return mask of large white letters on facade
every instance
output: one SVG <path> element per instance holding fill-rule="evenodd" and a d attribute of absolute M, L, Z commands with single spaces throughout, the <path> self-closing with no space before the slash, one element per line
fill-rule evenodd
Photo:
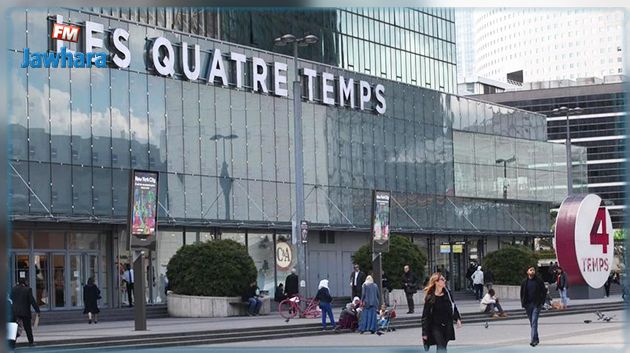
<path fill-rule="evenodd" d="M 200 72 L 200 49 L 199 45 L 195 44 L 194 47 L 194 55 L 193 70 L 190 69 L 188 42 L 182 42 L 182 58 L 181 63 L 185 77 L 190 81 L 194 81 L 198 79 Z"/>
<path fill-rule="evenodd" d="M 170 41 L 163 37 L 159 37 L 154 40 L 151 50 L 151 56 L 153 64 L 156 70 L 160 75 L 167 76 L 174 76 L 174 51 Z M 166 54 L 160 59 L 160 48 L 165 48 Z"/>
<path fill-rule="evenodd" d="M 227 75 L 225 71 L 225 65 L 224 65 L 220 49 L 216 48 L 213 52 L 212 59 L 210 62 L 210 66 L 208 70 L 208 74 L 207 81 L 208 84 L 214 83 L 217 76 L 221 78 L 222 85 L 228 86 L 228 82 Z"/>
<path fill-rule="evenodd" d="M 288 64 L 283 62 L 273 62 L 271 69 L 261 57 L 248 57 L 242 53 L 232 52 L 224 59 L 220 49 L 215 48 L 209 56 L 204 56 L 200 44 L 194 44 L 191 49 L 188 42 L 182 41 L 180 45 L 174 44 L 164 37 L 147 38 L 151 43 L 148 49 L 149 70 L 161 75 L 193 81 L 205 80 L 206 84 L 219 84 L 240 89 L 247 87 L 254 92 L 269 93 L 268 83 L 272 86 L 274 96 L 288 97 Z M 331 73 L 318 71 L 311 68 L 302 68 L 296 75 L 301 76 L 307 100 L 331 106 L 347 107 L 362 110 L 373 110 L 378 114 L 385 114 L 387 108 L 385 96 L 385 88 L 383 84 L 372 85 L 368 82 L 342 76 L 337 77 Z M 82 48 L 86 54 L 109 50 L 110 65 L 119 68 L 129 68 L 133 54 L 127 44 L 131 37 L 127 30 L 120 28 L 105 30 L 103 24 L 85 20 L 82 38 Z M 66 47 L 66 52 L 72 52 L 63 40 L 54 40 L 49 50 L 60 52 L 62 47 Z M 57 15 L 51 17 L 56 23 L 63 24 L 63 16 Z M 248 59 L 251 63 L 251 71 L 246 73 Z M 202 73 L 202 66 L 207 69 Z M 225 59 L 230 60 L 226 66 Z M 175 65 L 176 60 L 181 64 Z M 205 62 L 201 63 L 203 57 Z"/>
<path fill-rule="evenodd" d="M 129 33 L 125 30 L 120 28 L 116 28 L 113 32 L 112 37 L 112 43 L 114 47 L 118 52 L 114 54 L 112 59 L 115 65 L 121 68 L 125 68 L 129 67 L 131 60 L 131 54 L 129 49 L 122 43 L 121 39 L 127 41 L 129 37 Z M 121 53 L 123 57 L 119 56 Z"/>

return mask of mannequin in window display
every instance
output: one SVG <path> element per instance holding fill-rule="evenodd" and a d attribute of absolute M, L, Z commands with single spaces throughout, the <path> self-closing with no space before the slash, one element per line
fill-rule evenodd
<path fill-rule="evenodd" d="M 47 305 L 46 299 L 47 297 L 47 293 L 45 293 L 45 285 L 44 276 L 41 269 L 40 265 L 36 261 L 35 265 L 36 271 L 36 296 L 37 304 L 41 306 L 43 306 Z"/>

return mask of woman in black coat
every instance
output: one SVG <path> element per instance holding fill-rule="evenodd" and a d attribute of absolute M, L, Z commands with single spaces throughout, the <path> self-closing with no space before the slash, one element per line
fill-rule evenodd
<path fill-rule="evenodd" d="M 95 324 L 98 323 L 97 315 L 100 311 L 98 307 L 98 299 L 101 299 L 100 291 L 94 283 L 94 279 L 90 277 L 87 283 L 83 289 L 83 297 L 85 308 L 83 313 L 88 315 L 88 323 L 91 324 L 93 319 Z"/>
<path fill-rule="evenodd" d="M 455 340 L 455 331 L 453 326 L 454 320 L 457 324 L 457 328 L 461 328 L 461 317 L 449 291 L 446 287 L 446 281 L 442 274 L 438 272 L 432 275 L 427 286 L 424 290 L 425 294 L 425 300 L 422 318 L 422 338 L 424 347 L 427 352 L 431 345 L 437 345 L 437 352 L 446 352 L 448 341 Z"/>

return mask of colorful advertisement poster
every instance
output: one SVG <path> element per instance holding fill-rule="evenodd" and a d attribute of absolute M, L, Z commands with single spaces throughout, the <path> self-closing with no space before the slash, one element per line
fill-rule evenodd
<path fill-rule="evenodd" d="M 375 191 L 374 194 L 373 215 L 372 232 L 373 241 L 381 247 L 387 249 L 387 245 L 390 233 L 389 229 L 390 225 L 389 223 L 390 219 L 390 196 L 389 192 Z"/>
<path fill-rule="evenodd" d="M 155 235 L 156 231 L 157 217 L 158 174 L 157 172 L 132 171 L 132 191 L 131 214 L 131 234 L 138 237 L 147 238 Z"/>

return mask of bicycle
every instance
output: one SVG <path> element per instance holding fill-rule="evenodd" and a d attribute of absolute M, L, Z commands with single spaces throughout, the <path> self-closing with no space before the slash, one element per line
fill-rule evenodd
<path fill-rule="evenodd" d="M 281 316 L 286 319 L 286 323 L 297 315 L 301 318 L 318 318 L 321 314 L 321 310 L 318 306 L 319 302 L 316 298 L 305 299 L 300 296 L 293 296 L 293 297 L 285 299 L 278 304 L 278 310 Z M 303 310 L 301 304 L 306 302 L 307 303 L 305 308 Z"/>

